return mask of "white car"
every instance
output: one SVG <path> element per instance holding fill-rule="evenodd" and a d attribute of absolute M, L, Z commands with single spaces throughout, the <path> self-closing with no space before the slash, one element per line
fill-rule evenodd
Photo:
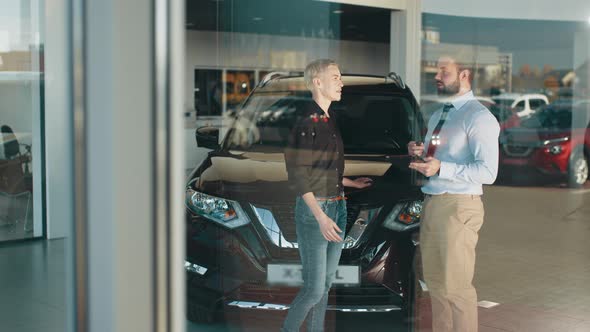
<path fill-rule="evenodd" d="M 531 115 L 540 108 L 550 103 L 546 95 L 540 94 L 524 94 L 506 93 L 495 96 L 491 99 L 497 104 L 515 108 L 519 117 L 527 117 Z"/>

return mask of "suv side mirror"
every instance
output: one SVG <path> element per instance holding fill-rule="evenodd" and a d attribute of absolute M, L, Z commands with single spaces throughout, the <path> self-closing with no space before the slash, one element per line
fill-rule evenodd
<path fill-rule="evenodd" d="M 198 147 L 202 147 L 212 149 L 217 149 L 219 146 L 219 128 L 214 127 L 210 126 L 205 126 L 196 129 L 195 133 L 195 137 Z"/>

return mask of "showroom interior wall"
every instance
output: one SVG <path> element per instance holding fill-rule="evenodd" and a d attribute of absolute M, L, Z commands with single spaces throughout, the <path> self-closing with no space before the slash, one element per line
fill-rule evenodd
<path fill-rule="evenodd" d="M 340 1 L 328 1 L 329 2 L 381 8 L 391 9 L 391 36 L 389 44 L 369 42 L 275 35 L 271 35 L 231 32 L 187 30 L 186 37 L 187 56 L 186 61 L 185 108 L 189 110 L 193 107 L 194 79 L 192 69 L 212 69 L 216 68 L 253 70 L 258 69 L 268 69 L 290 71 L 302 71 L 308 61 L 315 58 L 324 57 L 337 59 L 344 72 L 383 75 L 387 74 L 377 68 L 386 68 L 399 74 L 419 97 L 421 1 L 382 1 L 378 0 L 362 1 L 352 0 Z"/>
<path fill-rule="evenodd" d="M 187 71 L 185 89 L 186 106 L 193 105 L 194 78 L 190 69 L 199 69 L 220 68 L 253 70 L 263 68 L 286 71 L 303 71 L 307 63 L 312 59 L 323 57 L 338 59 L 343 71 L 347 73 L 361 73 L 379 75 L 388 74 L 375 70 L 379 68 L 387 68 L 389 59 L 389 45 L 380 43 L 285 36 L 252 34 L 245 33 L 198 31 L 188 30 L 186 34 L 187 55 L 186 64 Z"/>
<path fill-rule="evenodd" d="M 420 64 L 421 54 L 422 0 L 415 1 L 406 1 L 401 11 L 392 11 L 391 15 L 390 70 L 399 74 L 404 79 L 406 83 L 412 90 L 417 100 L 420 100 Z"/>

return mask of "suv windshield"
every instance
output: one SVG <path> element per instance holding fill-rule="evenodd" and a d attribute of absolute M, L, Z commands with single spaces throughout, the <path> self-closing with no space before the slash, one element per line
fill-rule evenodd
<path fill-rule="evenodd" d="M 345 153 L 407 154 L 406 145 L 414 135 L 420 135 L 423 121 L 409 95 L 383 93 L 383 87 L 371 92 L 370 85 L 344 87 L 341 101 L 332 103 L 331 107 L 337 114 L 338 123 L 344 143 Z M 299 90 L 279 91 L 265 88 L 255 91 L 244 105 L 224 140 L 224 149 L 248 151 L 282 151 L 287 144 L 291 129 L 296 120 L 300 107 L 311 100 L 311 93 Z"/>
<path fill-rule="evenodd" d="M 524 120 L 521 124 L 522 127 L 536 129 L 568 129 L 572 128 L 572 107 L 547 107 L 534 114 L 528 119 Z"/>

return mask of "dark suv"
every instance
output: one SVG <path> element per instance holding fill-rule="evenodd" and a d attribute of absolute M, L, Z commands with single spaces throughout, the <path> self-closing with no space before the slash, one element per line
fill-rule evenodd
<path fill-rule="evenodd" d="M 186 189 L 187 245 L 188 319 L 197 322 L 211 321 L 216 311 L 226 307 L 266 310 L 286 310 L 299 288 L 301 281 L 294 216 L 295 192 L 288 180 L 284 156 L 284 149 L 301 105 L 312 98 L 301 77 L 270 73 L 254 90 L 237 113 L 222 142 L 218 145 L 219 130 L 211 127 L 197 128 L 196 137 L 198 146 L 213 149 L 203 163 L 191 173 Z M 400 310 L 412 315 L 415 282 L 413 263 L 423 198 L 420 189 L 421 178 L 408 168 L 407 143 L 411 140 L 420 140 L 425 131 L 422 117 L 413 94 L 394 73 L 385 77 L 373 76 L 343 75 L 344 88 L 341 101 L 331 105 L 338 113 L 339 125 L 345 147 L 345 177 L 371 177 L 374 181 L 371 187 L 360 190 L 351 188 L 346 192 L 348 213 L 344 247 L 335 283 L 331 291 L 328 310 L 359 312 L 386 312 Z"/>

